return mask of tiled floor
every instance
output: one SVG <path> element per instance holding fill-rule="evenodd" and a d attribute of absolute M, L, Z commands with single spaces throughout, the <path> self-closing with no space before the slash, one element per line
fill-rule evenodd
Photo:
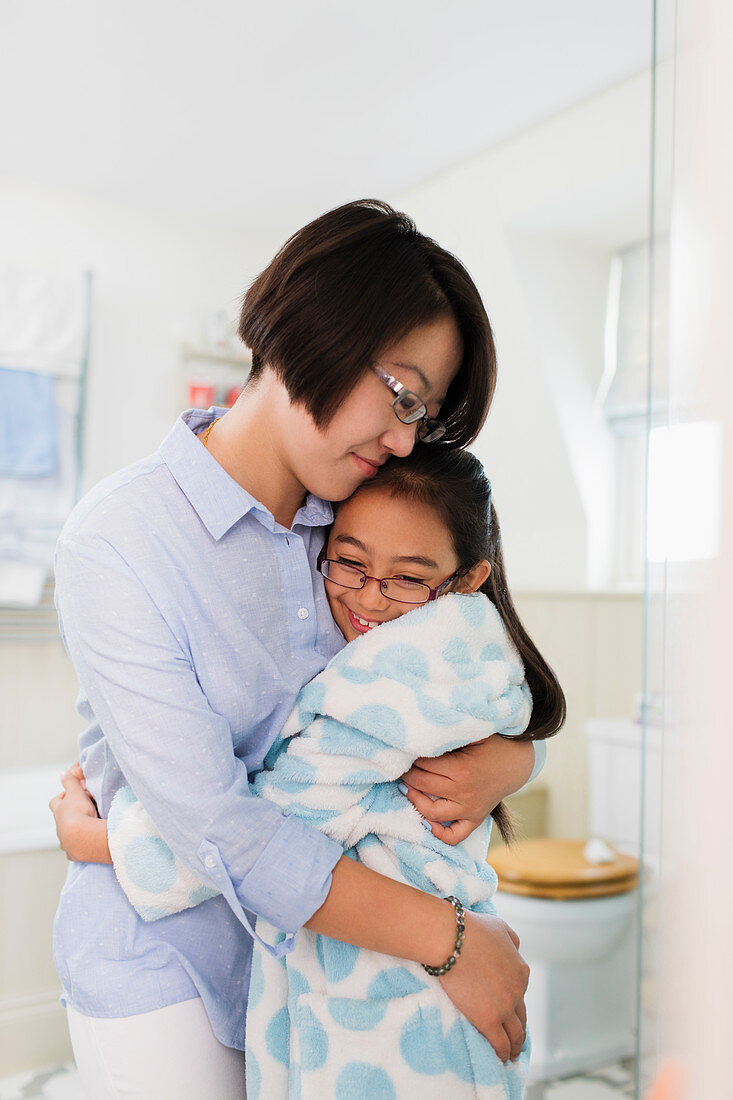
<path fill-rule="evenodd" d="M 633 1063 L 628 1062 L 608 1067 L 583 1076 L 560 1080 L 548 1085 L 532 1085 L 527 1091 L 526 1100 L 618 1100 L 633 1097 Z M 0 1080 L 0 1100 L 87 1100 L 74 1066 L 70 1064 L 62 1067 L 52 1067 L 44 1071 L 33 1071 Z"/>
<path fill-rule="evenodd" d="M 608 1066 L 584 1075 L 558 1080 L 550 1084 L 540 1084 L 529 1086 L 526 1095 L 526 1100 L 618 1100 L 624 1098 L 633 1100 L 635 1094 L 634 1071 L 634 1063 L 632 1059 L 624 1062 Z"/>
<path fill-rule="evenodd" d="M 71 1063 L 67 1065 L 51 1067 L 43 1071 L 35 1070 L 0 1079 L 0 1100 L 88 1100 L 81 1086 L 75 1066 Z"/>

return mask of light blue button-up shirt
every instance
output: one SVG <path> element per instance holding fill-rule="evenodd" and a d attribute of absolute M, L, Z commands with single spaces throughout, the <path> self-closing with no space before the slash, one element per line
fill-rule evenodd
<path fill-rule="evenodd" d="M 61 534 L 56 553 L 56 601 L 62 635 L 81 684 L 76 708 L 88 724 L 79 741 L 88 786 L 104 818 L 117 789 L 129 782 L 171 848 L 192 871 L 222 893 L 196 907 L 153 923 L 144 923 L 126 900 L 109 865 L 71 863 L 55 921 L 54 954 L 63 987 L 62 1000 L 87 1016 L 130 1016 L 201 995 L 217 1038 L 243 1050 L 254 913 L 283 930 L 283 944 L 325 901 L 342 847 L 267 801 L 250 796 L 247 775 L 259 770 L 301 687 L 320 672 L 345 642 L 332 620 L 316 563 L 332 513 L 330 504 L 309 495 L 289 531 L 224 471 L 194 436 L 211 422 L 212 413 L 193 410 L 182 415 L 157 453 L 103 481 L 76 506 Z M 533 777 L 544 761 L 544 743 L 538 743 Z"/>
<path fill-rule="evenodd" d="M 179 419 L 157 453 L 102 482 L 76 506 L 59 539 L 56 560 L 56 600 L 62 636 L 80 681 L 77 709 L 88 724 L 80 740 L 82 766 L 103 818 L 117 789 L 128 781 L 170 846 L 187 866 L 224 895 L 151 925 L 141 921 L 120 890 L 111 866 L 71 863 L 55 922 L 55 957 L 63 987 L 63 1000 L 87 1016 L 115 1017 L 136 1014 L 201 995 L 218 1039 L 242 1049 L 254 913 L 289 933 L 301 927 L 325 900 L 341 847 L 268 801 L 250 796 L 248 774 L 259 769 L 303 685 L 320 671 L 345 642 L 331 617 L 316 562 L 332 512 L 328 503 L 309 495 L 289 531 L 223 470 L 194 435 L 211 421 L 211 413 L 191 411 Z"/>

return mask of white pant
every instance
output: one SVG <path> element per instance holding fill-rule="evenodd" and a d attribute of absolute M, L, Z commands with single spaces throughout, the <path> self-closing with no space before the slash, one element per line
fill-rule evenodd
<path fill-rule="evenodd" d="M 76 1064 L 89 1100 L 213 1100 L 246 1100 L 244 1053 L 224 1046 L 215 1037 L 201 999 L 197 997 L 161 1009 L 123 1018 L 94 1018 L 82 1015 L 67 1006 L 67 1015 Z"/>

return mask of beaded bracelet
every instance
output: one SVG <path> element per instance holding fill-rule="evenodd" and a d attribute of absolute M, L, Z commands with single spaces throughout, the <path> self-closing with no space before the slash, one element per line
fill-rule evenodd
<path fill-rule="evenodd" d="M 427 964 L 422 964 L 423 967 L 430 975 L 438 977 L 447 973 L 455 964 L 460 954 L 465 934 L 465 918 L 463 906 L 459 899 L 454 896 L 448 896 L 445 900 L 451 903 L 455 909 L 457 926 L 456 938 L 453 953 L 447 961 L 439 967 L 435 967 Z"/>

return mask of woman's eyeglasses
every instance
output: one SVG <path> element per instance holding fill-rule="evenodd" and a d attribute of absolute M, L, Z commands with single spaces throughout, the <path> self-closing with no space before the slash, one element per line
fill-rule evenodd
<path fill-rule="evenodd" d="M 459 570 L 433 589 L 425 583 L 403 577 L 376 578 L 368 575 L 358 567 L 330 559 L 321 559 L 318 564 L 318 569 L 325 578 L 343 587 L 355 590 L 363 589 L 369 579 L 378 581 L 382 593 L 386 598 L 401 603 L 419 605 L 435 600 L 459 575 Z"/>
<path fill-rule="evenodd" d="M 392 405 L 395 414 L 402 423 L 411 424 L 417 423 L 417 435 L 420 440 L 427 443 L 437 441 L 445 435 L 446 427 L 442 422 L 429 416 L 425 403 L 413 392 L 409 390 L 378 364 L 372 364 L 371 369 L 396 395 Z"/>

